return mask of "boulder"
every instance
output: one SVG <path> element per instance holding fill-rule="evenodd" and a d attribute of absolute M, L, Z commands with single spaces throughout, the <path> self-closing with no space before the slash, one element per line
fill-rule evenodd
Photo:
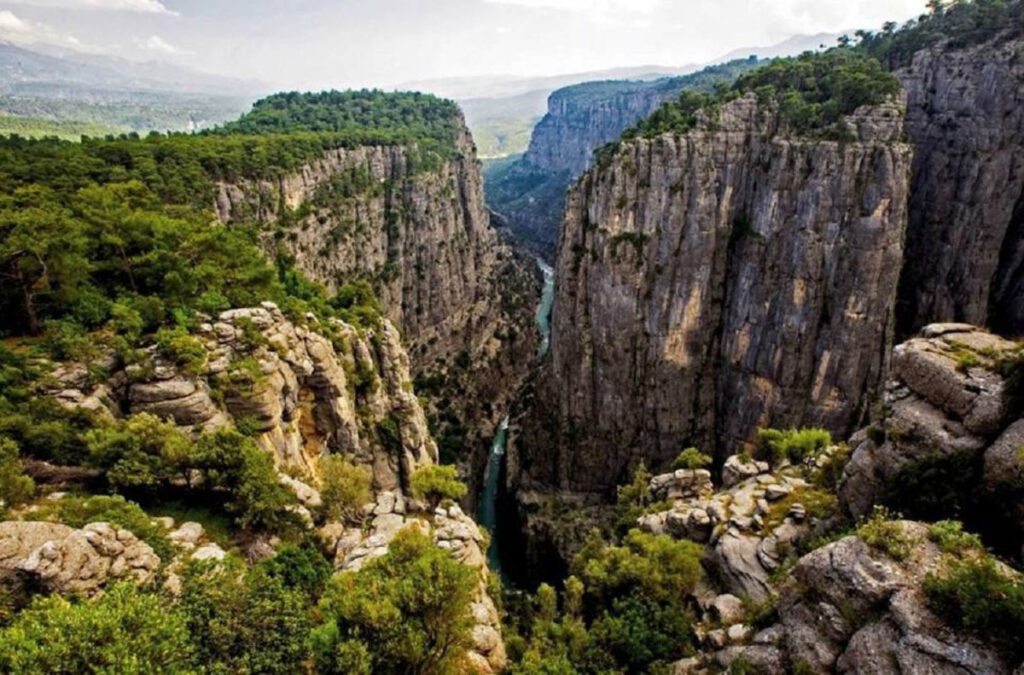
<path fill-rule="evenodd" d="M 120 580 L 131 580 L 141 584 L 153 580 L 160 565 L 160 560 L 149 545 L 141 541 L 131 532 L 106 523 L 92 523 L 79 530 L 52 523 L 7 521 L 0 524 L 0 582 L 17 594 L 22 592 L 26 584 L 52 593 L 98 595 L 108 583 Z"/>

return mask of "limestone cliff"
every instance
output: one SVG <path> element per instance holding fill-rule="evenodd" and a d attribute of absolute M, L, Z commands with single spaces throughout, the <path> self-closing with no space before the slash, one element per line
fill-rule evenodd
<path fill-rule="evenodd" d="M 118 416 L 148 413 L 190 430 L 245 424 L 254 428 L 259 444 L 273 454 L 279 468 L 297 471 L 316 483 L 318 457 L 327 452 L 348 454 L 372 470 L 376 489 L 393 489 L 407 485 L 408 478 L 417 467 L 437 462 L 437 447 L 427 428 L 425 413 L 413 392 L 408 360 L 396 330 L 384 320 L 378 328 L 363 330 L 339 322 L 332 326 L 333 340 L 326 339 L 314 326 L 300 326 L 287 319 L 275 305 L 266 302 L 262 307 L 229 311 L 199 326 L 195 336 L 206 353 L 200 364 L 183 364 L 154 345 L 144 351 L 144 361 L 113 372 L 109 379 L 97 385 L 83 364 L 61 364 L 53 374 L 55 382 L 54 396 L 67 405 L 107 410 Z"/>
<path fill-rule="evenodd" d="M 865 516 L 876 503 L 885 503 L 915 517 L 939 518 L 958 517 L 982 533 L 994 535 L 991 544 L 1014 556 L 1020 553 L 1019 546 L 1024 538 L 1024 458 L 1019 451 L 1024 445 L 1021 392 L 1023 346 L 966 324 L 936 324 L 925 327 L 921 335 L 895 347 L 892 371 L 879 416 L 871 427 L 865 428 L 851 438 L 852 459 L 846 468 L 840 494 L 844 507 L 855 517 Z"/>
<path fill-rule="evenodd" d="M 591 166 L 594 150 L 619 138 L 624 130 L 652 113 L 665 102 L 675 97 L 683 90 L 710 91 L 716 83 L 731 83 L 737 76 L 759 64 L 755 57 L 710 67 L 694 74 L 651 81 L 616 81 L 590 82 L 561 89 L 551 95 L 548 102 L 548 111 L 534 129 L 528 150 L 522 158 L 489 179 L 486 187 L 489 205 L 506 218 L 515 235 L 546 257 L 554 258 L 565 201 L 565 194 L 570 185 Z"/>
<path fill-rule="evenodd" d="M 531 311 L 541 285 L 532 261 L 502 242 L 490 225 L 475 148 L 462 122 L 454 156 L 444 160 L 428 156 L 413 146 L 363 146 L 333 150 L 295 172 L 273 180 L 219 184 L 216 209 L 223 223 L 255 220 L 265 225 L 264 243 L 269 252 L 285 251 L 305 275 L 334 291 L 349 282 L 364 280 L 371 282 L 389 319 L 400 331 L 411 358 L 413 376 L 426 384 L 418 389 L 438 405 L 437 415 L 462 422 L 447 431 L 461 442 L 478 440 L 491 434 L 506 404 L 528 368 L 538 340 Z"/>
<path fill-rule="evenodd" d="M 840 435 L 854 431 L 867 412 L 885 374 L 905 228 L 910 149 L 902 140 L 902 109 L 894 103 L 860 110 L 848 119 L 856 138 L 844 144 L 791 136 L 780 128 L 775 112 L 748 95 L 705 115 L 692 132 L 625 143 L 609 161 L 587 172 L 569 196 L 558 262 L 550 364 L 510 458 L 522 487 L 551 486 L 570 491 L 603 492 L 622 482 L 641 459 L 658 469 L 690 444 L 724 456 L 743 448 L 758 427 L 821 425 Z"/>
<path fill-rule="evenodd" d="M 1024 39 L 1018 34 L 1004 34 L 984 43 L 964 48 L 946 42 L 917 52 L 910 66 L 895 72 L 909 95 L 905 130 L 915 149 L 907 242 L 906 266 L 901 280 L 899 319 L 901 333 L 909 334 L 928 323 L 953 321 L 987 325 L 1012 334 L 1024 332 L 1024 58 Z"/>

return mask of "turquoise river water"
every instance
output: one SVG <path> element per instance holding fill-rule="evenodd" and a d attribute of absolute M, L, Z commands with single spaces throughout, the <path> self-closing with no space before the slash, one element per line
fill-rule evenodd
<path fill-rule="evenodd" d="M 491 534 L 491 542 L 487 554 L 489 564 L 494 571 L 500 574 L 502 572 L 498 549 L 497 512 L 497 497 L 503 459 L 505 454 L 509 419 L 507 415 L 500 424 L 493 441 L 486 468 L 477 514 L 478 520 Z M 542 336 L 542 340 L 537 353 L 537 360 L 542 359 L 548 352 L 550 345 L 550 318 L 554 297 L 554 270 L 539 258 L 537 262 L 543 274 L 544 282 L 542 296 L 536 312 L 536 320 Z"/>

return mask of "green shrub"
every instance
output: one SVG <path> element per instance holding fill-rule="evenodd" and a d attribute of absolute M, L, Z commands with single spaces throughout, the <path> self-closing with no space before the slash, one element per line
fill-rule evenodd
<path fill-rule="evenodd" d="M 172 361 L 187 373 L 193 375 L 198 375 L 203 371 L 207 360 L 207 350 L 201 341 L 182 328 L 163 328 L 158 331 L 155 338 L 158 349 L 162 356 Z"/>
<path fill-rule="evenodd" d="M 459 480 L 457 470 L 454 466 L 430 465 L 421 468 L 413 473 L 410 482 L 414 496 L 419 499 L 426 499 L 434 508 L 445 499 L 456 501 L 464 497 L 467 492 L 467 486 Z"/>
<path fill-rule="evenodd" d="M 652 477 L 642 460 L 629 483 L 618 486 L 615 509 L 616 519 L 614 528 L 616 536 L 624 536 L 631 530 L 636 527 L 637 520 L 647 512 L 655 503 L 650 488 L 650 482 Z"/>
<path fill-rule="evenodd" d="M 1011 650 L 1019 656 L 1024 649 L 1020 639 L 1024 632 L 1024 583 L 1019 574 L 1002 571 L 992 557 L 984 555 L 959 559 L 947 559 L 945 569 L 926 578 L 924 588 L 932 608 L 955 628 L 965 629 L 988 641 L 997 643 Z"/>
<path fill-rule="evenodd" d="M 84 435 L 94 465 L 104 469 L 111 485 L 120 490 L 152 489 L 176 476 L 186 478 L 192 463 L 193 448 L 190 439 L 173 425 L 149 414 L 140 414 L 123 421 L 93 429 Z"/>
<path fill-rule="evenodd" d="M 328 520 L 341 520 L 356 521 L 362 514 L 362 507 L 372 500 L 372 475 L 368 469 L 356 465 L 346 457 L 339 455 L 330 455 L 320 460 L 322 510 Z"/>
<path fill-rule="evenodd" d="M 801 464 L 806 460 L 816 457 L 828 448 L 832 442 L 831 435 L 825 429 L 807 428 L 798 430 L 792 429 L 786 431 L 774 429 L 762 429 L 758 431 L 756 443 L 759 451 L 770 457 L 777 463 L 788 461 L 795 465 Z"/>
<path fill-rule="evenodd" d="M 333 571 L 331 564 L 317 548 L 308 542 L 304 545 L 286 544 L 280 547 L 272 558 L 259 564 L 271 579 L 280 579 L 286 589 L 300 591 L 315 600 L 319 598 Z"/>
<path fill-rule="evenodd" d="M 72 602 L 59 596 L 40 597 L 14 618 L 10 626 L 0 631 L 0 671 L 11 673 L 195 673 L 192 658 L 194 645 L 182 613 L 169 606 L 165 598 L 140 591 L 131 583 L 123 583 L 108 589 L 102 597 L 94 601 Z"/>
<path fill-rule="evenodd" d="M 221 674 L 236 673 L 295 673 L 308 658 L 307 640 L 311 626 L 309 615 L 309 597 L 302 588 L 290 588 L 274 567 L 259 566 L 247 570 L 230 558 L 226 564 L 204 563 L 193 564 L 185 569 L 179 606 L 190 632 L 197 668 L 201 672 Z"/>
<path fill-rule="evenodd" d="M 320 604 L 323 622 L 314 630 L 311 641 L 317 671 L 321 673 L 435 673 L 439 675 L 462 672 L 465 650 L 472 644 L 471 631 L 473 624 L 471 605 L 477 577 L 475 572 L 457 562 L 446 552 L 436 547 L 431 538 L 410 528 L 399 532 L 386 555 L 370 562 L 359 571 L 343 573 L 332 580 Z"/>
<path fill-rule="evenodd" d="M 35 483 L 30 477 L 26 476 L 20 460 L 18 447 L 15 442 L 7 438 L 0 436 L 0 500 L 2 500 L 2 507 L 14 507 L 23 504 L 31 499 L 35 492 Z"/>
<path fill-rule="evenodd" d="M 961 554 L 970 550 L 983 551 L 982 542 L 978 536 L 971 533 L 963 532 L 962 522 L 945 520 L 932 524 L 929 528 L 929 539 L 935 542 L 944 553 L 955 554 Z"/>
<path fill-rule="evenodd" d="M 712 458 L 700 452 L 697 448 L 689 447 L 677 456 L 671 465 L 671 470 L 687 469 L 685 470 L 703 469 L 708 467 L 712 462 Z"/>
<path fill-rule="evenodd" d="M 886 554 L 895 560 L 901 561 L 907 559 L 910 555 L 916 542 L 912 537 L 906 534 L 902 526 L 893 520 L 891 514 L 883 508 L 875 507 L 872 516 L 861 523 L 855 533 L 870 547 Z"/>

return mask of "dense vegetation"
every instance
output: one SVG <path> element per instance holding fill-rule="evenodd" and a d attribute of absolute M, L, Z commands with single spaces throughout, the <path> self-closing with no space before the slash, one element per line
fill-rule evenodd
<path fill-rule="evenodd" d="M 226 124 L 216 133 L 254 135 L 305 132 L 333 135 L 340 134 L 339 139 L 362 136 L 377 143 L 404 144 L 417 143 L 424 149 L 447 156 L 454 153 L 461 116 L 456 103 L 420 93 L 387 93 L 377 90 L 335 91 L 311 94 L 293 92 L 273 95 L 256 103 L 251 112 L 237 121 Z"/>
<path fill-rule="evenodd" d="M 207 315 L 272 299 L 297 324 L 319 318 L 320 330 L 332 337 L 331 317 L 365 328 L 376 324 L 382 312 L 367 281 L 355 279 L 332 296 L 297 272 L 288 256 L 271 248 L 261 222 L 217 223 L 211 209 L 217 180 L 274 177 L 320 155 L 325 149 L 367 143 L 417 143 L 421 168 L 454 152 L 458 118 L 454 105 L 426 96 L 359 92 L 270 97 L 237 123 L 205 134 L 83 139 L 82 143 L 16 138 L 0 139 L 0 360 L 0 499 L 8 510 L 35 499 L 38 486 L 25 473 L 22 459 L 85 471 L 87 494 L 38 501 L 28 517 L 79 526 L 100 520 L 122 526 L 150 545 L 165 565 L 179 553 L 153 515 L 181 515 L 204 522 L 211 537 L 228 548 L 261 536 L 281 541 L 276 557 L 260 564 L 191 565 L 181 571 L 180 596 L 158 588 L 114 587 L 100 600 L 36 599 L 25 609 L 0 596 L 0 670 L 7 672 L 294 672 L 316 662 L 326 671 L 353 672 L 360 662 L 345 659 L 373 652 L 373 671 L 407 672 L 404 663 L 426 663 L 434 673 L 462 660 L 468 638 L 469 594 L 476 590 L 476 576 L 427 539 L 401 538 L 385 561 L 339 578 L 320 606 L 331 570 L 296 511 L 297 498 L 282 482 L 271 453 L 258 446 L 244 418 L 233 428 L 185 431 L 146 413 L 120 419 L 83 410 L 67 410 L 42 393 L 54 361 L 73 360 L 86 366 L 90 382 L 103 382 L 114 369 L 153 375 L 149 348 L 190 374 L 204 373 L 208 353 L 193 332 Z M 344 456 L 331 456 L 323 461 L 322 507 L 312 517 L 359 525 L 372 498 L 370 472 Z M 224 381 L 210 379 L 212 396 L 225 396 L 262 374 L 254 357 L 232 361 Z M 453 471 L 437 470 L 416 479 L 429 500 L 465 495 Z M 403 642 L 384 652 L 369 633 L 384 603 L 391 603 L 385 628 L 404 627 Z M 450 643 L 439 658 L 430 640 L 441 600 L 454 615 Z M 239 338 L 241 351 L 270 347 L 256 328 Z"/>
<path fill-rule="evenodd" d="M 874 58 L 849 48 L 837 48 L 823 53 L 807 53 L 790 59 L 778 59 L 740 77 L 733 86 L 719 89 L 712 93 L 686 91 L 677 100 L 667 103 L 650 117 L 625 132 L 622 139 L 650 138 L 667 133 L 681 134 L 694 128 L 702 111 L 713 120 L 716 107 L 743 95 L 754 92 L 760 101 L 777 106 L 782 122 L 794 133 L 836 139 L 848 138 L 850 133 L 842 119 L 861 106 L 879 104 L 896 96 L 901 88 L 898 81 Z"/>
<path fill-rule="evenodd" d="M 16 135 L 28 138 L 40 138 L 55 137 L 62 140 L 79 141 L 83 135 L 93 137 L 127 133 L 129 129 L 78 121 L 51 120 L 6 114 L 0 114 L 0 136 Z"/>
<path fill-rule="evenodd" d="M 893 22 L 886 23 L 881 31 L 858 31 L 856 36 L 859 40 L 858 48 L 883 62 L 892 70 L 909 65 L 915 53 L 943 41 L 948 41 L 951 47 L 960 48 L 979 44 L 999 35 L 1018 36 L 1024 31 L 1024 3 L 1013 0 L 930 0 L 929 12 L 900 26 Z"/>
<path fill-rule="evenodd" d="M 73 140 L 78 140 L 80 135 L 98 136 L 133 132 L 145 134 L 153 130 L 164 132 L 185 132 L 213 127 L 223 122 L 237 118 L 247 110 L 253 100 L 244 97 L 217 96 L 151 91 L 108 91 L 86 88 L 52 86 L 36 83 L 20 83 L 7 88 L 6 95 L 0 95 L 0 111 L 12 116 L 29 120 L 27 129 L 11 125 L 7 119 L 0 117 L 0 134 L 15 133 L 24 136 L 36 136 L 37 132 L 48 131 L 45 135 L 64 136 L 69 128 L 77 129 Z"/>
<path fill-rule="evenodd" d="M 215 181 L 273 176 L 293 169 L 329 148 L 364 143 L 420 143 L 423 158 L 453 152 L 457 113 L 453 104 L 417 94 L 386 95 L 379 92 L 332 93 L 320 95 L 285 94 L 264 100 L 239 121 L 209 134 L 88 139 L 77 145 L 55 140 L 29 141 L 18 137 L 0 141 L 0 272 L 5 282 L 0 290 L 0 332 L 39 334 L 46 320 L 66 319 L 87 330 L 103 326 L 117 313 L 140 313 L 145 333 L 175 317 L 179 321 L 197 311 L 211 312 L 272 299 L 302 315 L 311 308 L 322 314 L 329 306 L 324 294 L 290 270 L 287 256 L 279 259 L 275 270 L 258 246 L 258 223 L 228 228 L 210 225 Z"/>
<path fill-rule="evenodd" d="M 686 603 L 687 594 L 692 591 L 703 574 L 700 562 L 702 546 L 661 535 L 651 535 L 632 530 L 617 544 L 607 544 L 595 534 L 573 562 L 572 575 L 565 582 L 561 602 L 553 587 L 542 585 L 528 607 L 517 613 L 509 641 L 513 656 L 518 662 L 515 673 L 555 673 L 660 672 L 672 662 L 690 653 L 694 646 L 692 627 L 694 619 Z"/>

